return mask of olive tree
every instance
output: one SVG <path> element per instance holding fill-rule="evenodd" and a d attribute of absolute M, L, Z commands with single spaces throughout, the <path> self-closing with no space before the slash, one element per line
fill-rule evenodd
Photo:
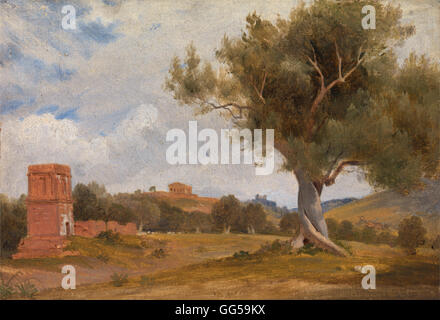
<path fill-rule="evenodd" d="M 298 212 L 301 225 L 299 236 L 291 241 L 295 247 L 301 247 L 306 240 L 324 249 L 339 255 L 346 255 L 345 251 L 330 240 L 322 211 L 320 197 L 324 187 L 334 184 L 341 173 L 348 168 L 358 167 L 373 186 L 398 190 L 405 193 L 419 186 L 422 177 L 431 178 L 439 175 L 440 154 L 439 67 L 427 57 L 418 57 L 413 54 L 401 65 L 398 61 L 395 48 L 402 45 L 407 38 L 415 34 L 415 27 L 401 23 L 402 11 L 396 6 L 373 0 L 341 1 L 317 0 L 310 6 L 300 5 L 294 8 L 288 18 L 270 21 L 255 13 L 247 15 L 245 28 L 240 37 L 223 37 L 220 48 L 215 51 L 216 62 L 202 62 L 193 44 L 188 45 L 185 58 L 174 57 L 164 86 L 180 104 L 194 107 L 197 115 L 213 111 L 230 119 L 238 128 L 275 129 L 275 148 L 284 158 L 284 168 L 295 176 L 299 186 L 298 199 Z M 373 4 L 376 14 L 376 29 L 363 29 L 361 21 L 364 17 L 362 7 Z"/>

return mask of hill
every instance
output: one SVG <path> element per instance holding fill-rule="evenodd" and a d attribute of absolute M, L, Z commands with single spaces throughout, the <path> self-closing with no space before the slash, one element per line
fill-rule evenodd
<path fill-rule="evenodd" d="M 353 201 L 358 200 L 357 198 L 344 198 L 342 199 L 335 199 L 327 201 L 322 202 L 321 204 L 323 212 L 324 213 L 325 213 L 331 210 L 345 205 Z"/>
<path fill-rule="evenodd" d="M 209 214 L 211 211 L 212 207 L 218 200 L 217 198 L 203 197 L 193 194 L 176 193 L 161 191 L 155 192 L 147 192 L 146 194 L 150 196 L 160 200 L 164 200 L 171 205 L 182 209 L 187 212 L 198 211 Z"/>
<path fill-rule="evenodd" d="M 354 198 L 350 197 L 352 198 L 334 199 L 322 202 L 321 204 L 323 213 L 347 204 L 353 201 L 357 200 L 357 198 Z M 293 212 L 297 212 L 298 210 L 298 208 L 294 208 L 289 211 Z"/>
<path fill-rule="evenodd" d="M 333 218 L 339 221 L 347 220 L 360 225 L 368 223 L 380 227 L 380 226 L 389 227 L 393 230 L 397 230 L 399 224 L 402 219 L 410 215 L 417 215 L 422 218 L 430 236 L 440 234 L 440 180 L 433 182 L 427 182 L 424 190 L 416 191 L 406 196 L 395 192 L 389 191 L 379 192 L 361 199 L 328 211 L 325 216 L 327 218 Z"/>

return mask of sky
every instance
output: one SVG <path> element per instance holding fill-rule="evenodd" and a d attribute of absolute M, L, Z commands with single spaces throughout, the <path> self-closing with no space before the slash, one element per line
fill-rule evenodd
<path fill-rule="evenodd" d="M 162 0 L 140 1 L 131 0 L 49 1 L 4 0 L 0 2 L 0 115 L 1 129 L 0 192 L 14 197 L 27 192 L 27 165 L 39 163 L 59 163 L 71 165 L 73 184 L 94 181 L 104 184 L 109 192 L 131 192 L 138 189 L 145 190 L 154 185 L 159 190 L 166 190 L 169 183 L 179 181 L 193 186 L 193 192 L 200 195 L 217 197 L 227 194 L 234 194 L 241 200 L 251 199 L 257 194 L 265 194 L 281 206 L 296 207 L 298 184 L 291 173 L 281 171 L 282 157 L 276 152 L 276 168 L 272 175 L 256 176 L 253 165 L 169 165 L 165 159 L 166 151 L 170 144 L 165 138 L 169 129 L 178 128 L 188 131 L 188 121 L 197 120 L 199 129 L 210 128 L 218 130 L 231 127 L 231 123 L 214 113 L 196 117 L 191 108 L 178 105 L 169 93 L 162 89 L 173 55 L 183 56 L 185 48 L 192 40 L 203 59 L 212 60 L 224 34 L 239 36 L 244 27 L 246 14 L 255 11 L 270 19 L 276 19 L 277 15 L 286 16 L 298 2 L 294 0 L 200 0 Z M 402 0 L 389 2 L 400 4 L 404 13 L 403 22 L 415 24 L 417 32 L 398 52 L 400 62 L 413 50 L 420 54 L 427 54 L 435 59 L 440 59 L 440 0 Z M 361 171 L 350 170 L 338 178 L 335 185 L 324 189 L 322 200 L 349 197 L 362 197 L 375 191 L 364 181 Z M 64 5 L 72 5 L 76 10 L 76 30 L 64 30 L 61 25 L 64 14 L 60 11 Z"/>

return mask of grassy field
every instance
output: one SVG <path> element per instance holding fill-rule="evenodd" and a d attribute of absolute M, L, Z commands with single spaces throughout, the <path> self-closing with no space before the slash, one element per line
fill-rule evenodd
<path fill-rule="evenodd" d="M 98 281 L 84 281 L 78 285 L 76 290 L 64 290 L 58 287 L 43 289 L 36 298 L 43 299 L 332 299 L 336 298 L 349 299 L 380 299 L 384 298 L 401 299 L 439 299 L 439 252 L 429 249 L 420 249 L 417 256 L 406 256 L 400 249 L 382 245 L 378 246 L 352 242 L 343 242 L 352 254 L 346 258 L 337 257 L 315 250 L 306 250 L 300 254 L 292 253 L 266 252 L 259 254 L 252 254 L 260 248 L 262 244 L 280 237 L 259 235 L 185 234 L 155 234 L 141 237 L 124 237 L 124 244 L 108 245 L 97 239 L 75 238 L 71 245 L 81 247 L 81 257 L 65 258 L 74 264 L 95 261 L 100 261 L 92 270 L 84 265 L 77 272 L 78 279 L 84 278 L 83 272 L 98 272 L 106 275 Z M 362 265 L 373 265 L 377 271 L 376 290 L 365 290 L 361 288 L 362 274 L 354 268 Z M 115 270 L 128 273 L 128 282 L 117 288 L 111 280 L 111 272 Z M 152 253 L 157 248 L 163 248 L 167 255 L 162 258 L 153 258 Z M 105 253 L 110 257 L 106 262 L 101 261 L 96 257 Z M 54 265 L 46 260 L 46 265 L 41 263 L 34 267 L 45 268 Z M 25 262 L 13 261 L 8 266 L 16 268 Z M 233 254 L 240 251 L 246 251 L 250 254 L 243 253 L 233 258 Z M 33 261 L 28 260 L 25 264 L 32 265 Z M 109 273 L 105 268 L 111 269 Z"/>
<path fill-rule="evenodd" d="M 80 252 L 80 256 L 57 258 L 23 259 L 18 260 L 4 259 L 0 260 L 0 272 L 8 277 L 20 272 L 22 279 L 32 279 L 40 289 L 59 287 L 63 276 L 60 271 L 63 266 L 68 264 L 75 266 L 78 275 L 77 284 L 81 285 L 108 281 L 113 273 L 124 273 L 130 276 L 154 273 L 159 271 L 173 269 L 209 260 L 231 256 L 234 252 L 242 250 L 251 252 L 257 250 L 263 244 L 281 237 L 268 235 L 208 234 L 153 234 L 146 236 L 122 236 L 122 241 L 118 243 L 109 243 L 103 239 L 76 237 L 70 237 L 71 243 L 67 249 Z"/>

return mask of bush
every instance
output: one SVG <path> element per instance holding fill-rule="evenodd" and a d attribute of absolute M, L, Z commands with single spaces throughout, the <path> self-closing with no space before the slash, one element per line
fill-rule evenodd
<path fill-rule="evenodd" d="M 107 263 L 109 260 L 110 259 L 108 255 L 104 254 L 103 255 L 102 253 L 98 255 L 97 258 L 98 259 L 104 262 L 105 263 Z"/>
<path fill-rule="evenodd" d="M 25 298 L 33 299 L 38 292 L 38 290 L 33 283 L 29 280 L 26 280 L 16 285 L 17 290 L 20 296 L 20 297 Z"/>
<path fill-rule="evenodd" d="M 400 246 L 406 250 L 408 254 L 412 255 L 416 255 L 416 248 L 425 243 L 425 236 L 427 232 L 423 225 L 421 218 L 416 216 L 411 216 L 413 217 L 406 218 L 401 221 L 399 225 L 399 231 L 397 240 Z"/>
<path fill-rule="evenodd" d="M 249 259 L 250 257 L 249 252 L 245 251 L 239 251 L 241 252 L 237 252 L 233 254 L 233 258 L 238 259 Z"/>
<path fill-rule="evenodd" d="M 14 288 L 8 284 L 6 283 L 0 283 L 0 299 L 3 300 L 10 298 L 14 293 Z"/>
<path fill-rule="evenodd" d="M 291 241 L 281 241 L 278 239 L 271 243 L 267 243 L 263 244 L 257 252 L 257 254 L 264 254 L 268 253 L 271 254 L 282 255 L 291 253 L 292 249 L 290 242 Z"/>
<path fill-rule="evenodd" d="M 151 254 L 152 257 L 159 258 L 159 259 L 162 258 L 166 257 L 167 255 L 164 249 L 160 248 L 158 248 L 154 250 L 153 251 Z"/>
<path fill-rule="evenodd" d="M 0 273 L 0 299 L 3 300 L 7 299 L 13 296 L 15 292 L 15 291 L 14 287 L 12 283 L 14 279 L 18 277 L 20 273 L 15 273 L 17 274 L 11 275 L 8 279 L 4 274 Z"/>
<path fill-rule="evenodd" d="M 99 233 L 96 237 L 96 238 L 105 240 L 107 243 L 112 244 L 117 244 L 122 242 L 122 240 L 120 234 L 111 230 L 107 230 L 109 231 L 104 231 Z"/>
<path fill-rule="evenodd" d="M 128 275 L 123 273 L 119 273 L 121 274 L 115 272 L 111 277 L 113 286 L 117 287 L 121 287 L 122 286 L 126 283 L 128 282 Z"/>

